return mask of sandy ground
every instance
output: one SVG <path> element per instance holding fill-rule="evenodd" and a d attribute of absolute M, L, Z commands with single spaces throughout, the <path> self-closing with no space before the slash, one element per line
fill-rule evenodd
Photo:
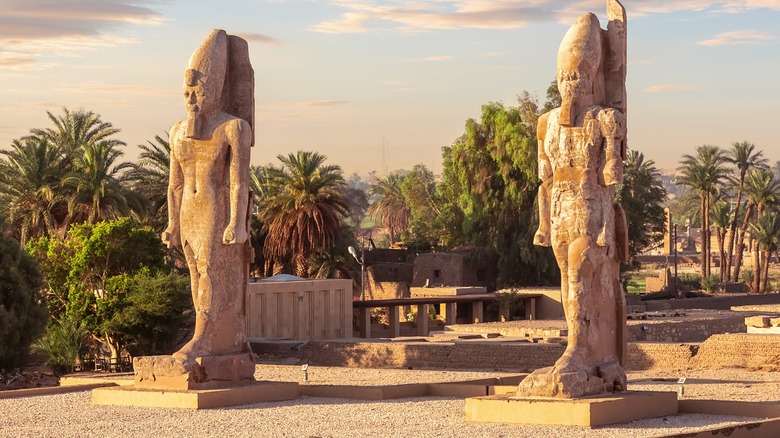
<path fill-rule="evenodd" d="M 0 400 L 0 437 L 51 436 L 180 436 L 195 437 L 219 434 L 224 436 L 283 437 L 414 437 L 418 436 L 455 437 L 644 437 L 686 433 L 716 426 L 756 420 L 750 418 L 701 415 L 678 415 L 594 429 L 497 424 L 477 424 L 464 422 L 464 399 L 436 397 L 411 398 L 386 401 L 368 401 L 307 397 L 291 401 L 254 404 L 230 408 L 197 411 L 103 406 L 91 406 L 89 392 Z M 780 400 L 780 378 L 776 373 L 726 369 L 670 372 L 666 371 L 633 373 L 629 374 L 629 390 L 678 390 L 677 378 L 686 377 L 685 398 L 756 401 Z M 309 367 L 310 383 L 329 384 L 380 385 L 420 382 L 455 381 L 515 374 L 505 373 L 435 370 L 354 369 L 325 367 Z M 299 366 L 259 365 L 256 376 L 262 380 L 301 381 L 304 376 Z"/>

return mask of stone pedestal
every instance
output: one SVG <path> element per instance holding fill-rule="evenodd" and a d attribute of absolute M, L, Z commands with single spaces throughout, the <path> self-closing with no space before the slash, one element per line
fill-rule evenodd
<path fill-rule="evenodd" d="M 92 393 L 92 404 L 97 405 L 129 406 L 144 407 L 197 409 L 203 409 L 273 401 L 291 400 L 299 397 L 299 388 L 297 383 L 291 382 L 268 382 L 262 381 L 244 385 L 219 389 L 197 390 L 168 390 L 141 388 L 135 386 L 126 386 L 94 389 Z"/>
<path fill-rule="evenodd" d="M 135 388 L 170 390 L 198 390 L 223 388 L 249 384 L 254 382 L 255 361 L 252 352 L 231 355 L 198 357 L 192 360 L 183 360 L 168 356 L 147 356 L 134 358 L 133 364 L 135 375 Z"/>
<path fill-rule="evenodd" d="M 547 425 L 563 425 L 591 427 L 678 414 L 678 401 L 676 392 L 637 392 L 629 391 L 614 395 L 572 399 L 566 399 L 539 397 L 518 397 L 512 394 L 506 394 L 466 399 L 465 415 L 466 421 Z"/>

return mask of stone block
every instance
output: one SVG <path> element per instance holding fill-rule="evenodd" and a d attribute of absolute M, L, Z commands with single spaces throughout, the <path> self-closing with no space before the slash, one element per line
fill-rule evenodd
<path fill-rule="evenodd" d="M 745 317 L 745 322 L 746 326 L 751 327 L 764 327 L 762 328 L 770 327 L 771 325 L 769 316 L 760 315 L 758 316 Z"/>
<path fill-rule="evenodd" d="M 188 390 L 215 389 L 248 384 L 254 381 L 255 362 L 253 353 L 243 353 L 234 355 L 198 357 L 193 360 L 186 360 L 178 359 L 172 356 L 147 356 L 134 358 L 135 387 L 139 388 L 177 390 Z"/>
<path fill-rule="evenodd" d="M 677 414 L 678 410 L 677 394 L 673 392 L 636 392 L 630 391 L 616 395 L 571 399 L 517 397 L 512 394 L 500 394 L 491 396 L 470 398 L 466 399 L 465 412 L 466 421 L 483 422 L 548 425 L 562 425 L 592 427 Z"/>
<path fill-rule="evenodd" d="M 218 389 L 196 390 L 163 390 L 125 386 L 95 389 L 92 393 L 92 405 L 103 405 L 194 409 L 204 409 L 274 401 L 291 400 L 299 397 L 298 383 L 282 382 L 254 382 L 246 385 Z"/>

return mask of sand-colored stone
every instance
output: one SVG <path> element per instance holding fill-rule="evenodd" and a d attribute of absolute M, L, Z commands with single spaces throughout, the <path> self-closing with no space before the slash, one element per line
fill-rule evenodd
<path fill-rule="evenodd" d="M 190 272 L 192 296 L 196 313 L 196 322 L 193 338 L 171 357 L 138 358 L 134 361 L 136 385 L 192 389 L 253 382 L 252 356 L 246 341 L 245 295 L 251 251 L 248 231 L 251 208 L 249 185 L 250 148 L 254 140 L 254 80 L 246 41 L 215 28 L 190 57 L 184 77 L 183 93 L 188 115 L 186 119 L 174 124 L 170 132 L 171 156 L 168 196 L 168 226 L 161 236 L 168 247 L 182 247 Z"/>
<path fill-rule="evenodd" d="M 297 398 L 299 394 L 298 384 L 286 382 L 269 382 L 261 381 L 246 385 L 227 388 L 200 390 L 162 390 L 138 388 L 137 386 L 122 386 L 96 389 L 92 391 L 92 404 L 97 405 L 130 406 L 165 408 L 204 409 L 274 401 L 289 400 Z"/>
<path fill-rule="evenodd" d="M 466 420 L 476 422 L 490 422 L 593 427 L 676 414 L 678 413 L 677 394 L 673 392 L 648 392 L 628 392 L 608 396 L 568 399 L 540 397 L 532 398 L 517 397 L 510 394 L 502 394 L 466 399 Z"/>
<path fill-rule="evenodd" d="M 568 328 L 568 346 L 563 355 L 552 368 L 539 370 L 524 380 L 518 388 L 518 395 L 572 398 L 626 390 L 626 378 L 622 368 L 626 350 L 625 306 L 623 289 L 619 279 L 619 263 L 627 258 L 627 227 L 623 210 L 614 200 L 616 188 L 623 180 L 623 161 L 626 155 L 626 98 L 625 93 L 626 47 L 626 16 L 622 6 L 617 0 L 607 0 L 608 30 L 601 30 L 598 18 L 590 12 L 581 16 L 565 35 L 559 49 L 557 79 L 562 99 L 561 106 L 541 116 L 538 125 L 540 187 L 539 192 L 540 225 L 534 239 L 536 245 L 552 247 L 562 275 L 561 291 Z"/>
<path fill-rule="evenodd" d="M 191 362 L 172 356 L 149 356 L 134 358 L 135 386 L 138 388 L 191 390 L 200 389 L 211 389 L 242 385 L 252 383 L 255 366 L 254 356 L 251 352 L 231 355 L 197 357 Z"/>
<path fill-rule="evenodd" d="M 771 317 L 763 315 L 759 315 L 757 316 L 745 317 L 745 322 L 746 326 L 751 327 L 767 328 L 771 326 Z"/>

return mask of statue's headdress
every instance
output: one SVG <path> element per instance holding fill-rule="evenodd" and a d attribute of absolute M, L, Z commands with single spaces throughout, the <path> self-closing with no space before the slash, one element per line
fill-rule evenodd
<path fill-rule="evenodd" d="M 247 121 L 254 131 L 254 73 L 250 62 L 247 42 L 238 36 L 228 35 L 224 30 L 214 29 L 194 52 L 190 58 L 185 75 L 185 84 L 192 86 L 202 84 L 208 108 L 205 112 L 220 110 Z M 200 138 L 200 119 L 188 120 L 188 137 Z M 254 144 L 254 135 L 252 135 L 252 144 Z"/>

